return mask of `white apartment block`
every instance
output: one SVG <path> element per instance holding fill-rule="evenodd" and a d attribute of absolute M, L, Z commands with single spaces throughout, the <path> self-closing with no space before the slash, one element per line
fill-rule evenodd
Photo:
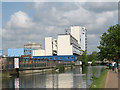
<path fill-rule="evenodd" d="M 78 41 L 79 46 L 80 44 L 81 50 L 86 51 L 87 51 L 87 31 L 85 27 L 76 26 L 72 26 L 71 29 L 71 35 L 77 39 Z"/>
<path fill-rule="evenodd" d="M 87 51 L 87 31 L 85 27 L 82 27 L 81 34 L 81 49 L 85 51 Z"/>
<path fill-rule="evenodd" d="M 61 34 L 59 35 L 58 36 L 58 43 L 57 44 L 58 46 L 57 53 L 58 51 L 57 55 L 80 55 L 81 53 L 80 49 L 81 51 L 80 46 L 78 43 L 78 39 L 77 41 L 72 35 L 65 34 Z"/>
<path fill-rule="evenodd" d="M 46 56 L 45 51 L 46 50 L 32 50 L 32 55 L 35 56 Z"/>
<path fill-rule="evenodd" d="M 78 43 L 80 46 L 80 36 L 82 28 L 79 26 L 72 26 L 70 30 L 71 34 L 74 38 L 76 38 L 77 41 L 78 39 Z"/>
<path fill-rule="evenodd" d="M 45 37 L 45 52 L 46 56 L 58 55 L 57 54 L 57 40 L 52 38 L 53 37 Z"/>
<path fill-rule="evenodd" d="M 58 56 L 73 55 L 80 55 L 82 54 L 82 50 L 86 51 L 87 49 L 87 31 L 85 27 L 76 26 L 72 26 L 70 30 L 70 34 L 66 33 L 67 34 L 59 34 L 57 38 L 58 39 L 54 39 L 51 37 L 45 37 L 45 50 L 33 50 L 33 56 L 53 56 L 58 55 Z"/>

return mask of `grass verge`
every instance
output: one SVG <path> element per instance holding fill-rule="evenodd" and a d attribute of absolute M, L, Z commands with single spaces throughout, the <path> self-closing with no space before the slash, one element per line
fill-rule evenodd
<path fill-rule="evenodd" d="M 90 88 L 104 88 L 105 86 L 106 79 L 108 70 L 106 68 L 101 74 L 99 78 L 96 78 L 94 82 L 92 84 Z"/>

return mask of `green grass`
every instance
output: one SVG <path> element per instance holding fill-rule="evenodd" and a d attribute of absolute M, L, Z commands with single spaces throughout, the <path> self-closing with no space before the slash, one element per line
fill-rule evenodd
<path fill-rule="evenodd" d="M 94 82 L 92 84 L 90 88 L 104 88 L 105 86 L 106 79 L 108 70 L 106 68 L 101 74 L 99 78 L 96 78 Z"/>

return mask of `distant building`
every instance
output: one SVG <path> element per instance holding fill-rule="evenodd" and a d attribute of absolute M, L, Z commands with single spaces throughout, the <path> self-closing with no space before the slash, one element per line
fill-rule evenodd
<path fill-rule="evenodd" d="M 57 42 L 58 46 L 57 49 L 58 47 L 58 51 L 57 55 L 80 55 L 81 53 L 81 49 L 79 43 L 78 45 L 78 40 L 76 39 L 71 35 L 64 34 L 60 34 L 59 36 L 58 34 L 58 44 Z"/>
<path fill-rule="evenodd" d="M 78 56 L 81 55 L 82 55 L 83 51 L 87 51 L 87 31 L 85 27 L 76 26 L 72 26 L 70 30 L 70 34 L 69 32 L 68 34 L 66 30 L 66 34 L 58 34 L 58 35 L 57 39 L 53 39 L 52 37 L 45 37 L 45 50 L 42 50 L 42 45 L 38 43 L 29 43 L 24 45 L 24 48 L 18 48 L 12 49 L 8 49 L 8 57 L 21 57 L 30 56 L 37 59 L 41 59 L 56 60 L 74 61 L 76 61 Z M 78 62 L 76 62 L 80 64 L 82 63 Z"/>
<path fill-rule="evenodd" d="M 71 26 L 70 32 L 71 30 L 71 35 L 77 40 L 79 45 L 80 45 L 80 37 L 82 28 L 79 26 Z"/>
<path fill-rule="evenodd" d="M 76 58 L 80 55 L 82 55 L 83 51 L 87 51 L 87 31 L 85 27 L 76 26 L 72 26 L 70 30 L 70 33 L 65 32 L 67 33 L 65 34 L 58 34 L 58 35 L 57 39 L 53 39 L 52 37 L 45 37 L 45 50 L 33 50 L 33 57 L 36 58 L 41 58 L 39 59 L 46 58 L 51 60 L 55 60 L 56 57 L 56 60 L 63 60 L 74 61 L 78 59 Z"/>
<path fill-rule="evenodd" d="M 45 37 L 45 54 L 46 56 L 50 56 L 57 55 L 57 40 L 52 38 L 53 37 Z"/>
<path fill-rule="evenodd" d="M 87 31 L 85 27 L 76 26 L 72 26 L 71 29 L 71 35 L 78 40 L 78 41 L 79 46 L 80 44 L 81 50 L 86 51 L 87 51 Z"/>
<path fill-rule="evenodd" d="M 45 51 L 46 50 L 33 50 L 32 53 L 33 55 L 31 56 L 46 56 Z"/>
<path fill-rule="evenodd" d="M 32 57 L 32 49 L 20 48 L 9 48 L 8 51 L 8 57 L 29 57 L 27 56 Z"/>
<path fill-rule="evenodd" d="M 38 43 L 27 43 L 29 44 L 24 44 L 24 48 L 33 49 L 42 49 L 42 45 Z"/>
<path fill-rule="evenodd" d="M 87 51 L 87 31 L 85 27 L 82 27 L 81 34 L 81 49 L 85 51 Z"/>

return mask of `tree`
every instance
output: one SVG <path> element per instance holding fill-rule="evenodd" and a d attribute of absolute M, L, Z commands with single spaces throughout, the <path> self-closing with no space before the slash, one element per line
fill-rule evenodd
<path fill-rule="evenodd" d="M 92 54 L 88 55 L 87 56 L 88 61 L 97 60 L 98 53 L 95 51 L 93 51 Z"/>
<path fill-rule="evenodd" d="M 98 45 L 98 49 L 100 50 L 99 54 L 99 58 L 103 60 L 103 59 L 107 58 L 105 59 L 118 59 L 116 60 L 120 59 L 120 25 L 118 24 L 115 25 L 110 27 L 107 31 L 107 34 L 106 32 L 104 33 L 103 34 L 101 38 L 100 45 L 99 47 Z"/>
<path fill-rule="evenodd" d="M 83 54 L 80 56 L 78 58 L 79 61 L 82 61 L 83 64 L 87 64 L 87 58 L 86 51 L 83 51 Z"/>

